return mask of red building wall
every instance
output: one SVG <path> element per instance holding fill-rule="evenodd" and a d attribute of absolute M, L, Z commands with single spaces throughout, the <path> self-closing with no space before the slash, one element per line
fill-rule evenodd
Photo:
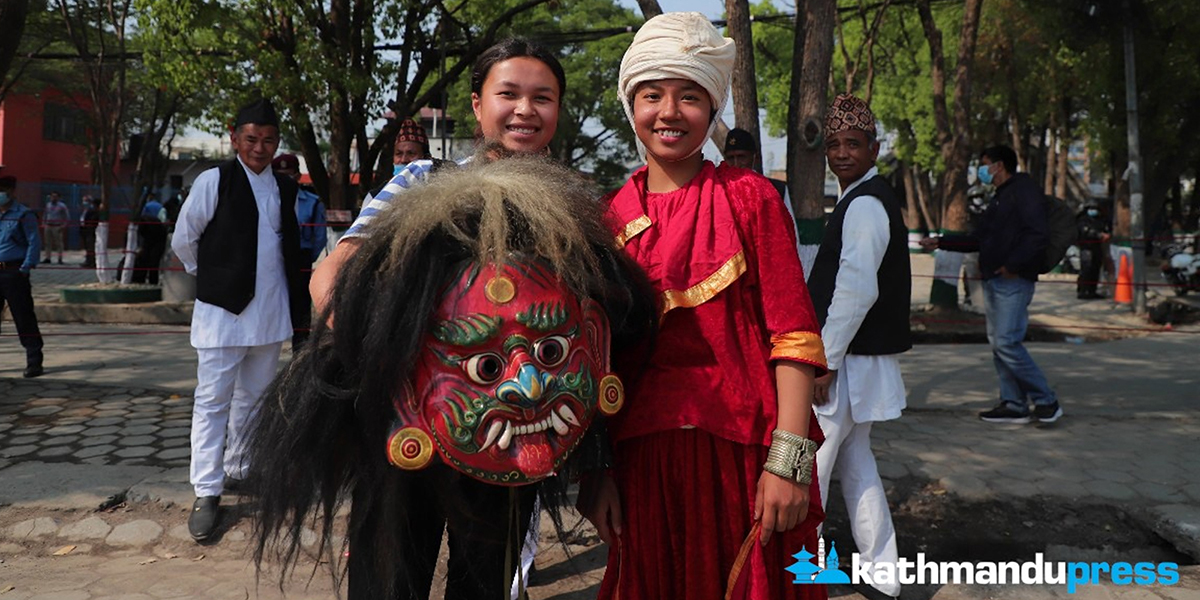
<path fill-rule="evenodd" d="M 92 177 L 85 137 L 79 134 L 77 143 L 45 138 L 46 105 L 55 105 L 61 108 L 87 108 L 87 98 L 72 98 L 54 89 L 48 88 L 36 94 L 9 93 L 0 105 L 0 174 L 14 176 L 18 179 L 17 200 L 40 213 L 47 195 L 51 191 L 58 192 L 71 209 L 72 225 L 68 231 L 68 249 L 78 246 L 78 238 L 73 220 L 81 212 L 80 201 L 83 194 L 98 194 L 91 185 Z M 128 221 L 127 211 L 114 210 L 110 217 L 109 247 L 123 247 L 125 238 L 125 226 Z M 76 129 L 82 135 L 82 124 Z"/>
<path fill-rule="evenodd" d="M 70 106 L 70 100 L 60 93 L 50 90 L 34 95 L 9 94 L 0 106 L 0 163 L 3 167 L 3 174 L 15 176 L 22 183 L 73 184 L 89 184 L 91 180 L 91 168 L 88 163 L 86 146 L 78 144 L 43 139 L 43 119 L 47 102 Z"/>

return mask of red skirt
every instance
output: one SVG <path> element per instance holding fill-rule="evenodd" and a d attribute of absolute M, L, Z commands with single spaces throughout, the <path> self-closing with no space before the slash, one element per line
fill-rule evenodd
<path fill-rule="evenodd" d="M 757 485 L 768 448 L 735 443 L 697 429 L 676 429 L 634 438 L 619 443 L 615 449 L 616 478 L 621 497 L 624 521 L 618 543 L 609 549 L 608 565 L 599 595 L 600 600 L 722 600 L 740 549 L 753 527 L 753 506 Z M 810 505 L 806 519 L 792 531 L 774 534 L 765 548 L 756 539 L 740 573 L 733 598 L 740 600 L 826 599 L 826 586 L 814 584 L 796 585 L 786 567 L 797 563 L 791 556 L 804 548 L 817 554 L 817 526 L 825 519 L 815 478 L 809 489 Z"/>

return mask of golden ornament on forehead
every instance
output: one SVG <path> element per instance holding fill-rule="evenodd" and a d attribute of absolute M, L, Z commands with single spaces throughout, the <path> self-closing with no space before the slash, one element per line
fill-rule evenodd
<path fill-rule="evenodd" d="M 397 467 L 408 470 L 415 470 L 422 469 L 430 463 L 433 453 L 433 444 L 429 435 L 423 430 L 413 427 L 405 427 L 392 435 L 388 445 L 388 454 L 390 462 Z"/>
<path fill-rule="evenodd" d="M 485 286 L 485 297 L 494 304 L 501 305 L 508 303 L 515 297 L 516 293 L 515 285 L 513 281 L 507 277 L 503 276 L 497 276 L 489 280 Z"/>

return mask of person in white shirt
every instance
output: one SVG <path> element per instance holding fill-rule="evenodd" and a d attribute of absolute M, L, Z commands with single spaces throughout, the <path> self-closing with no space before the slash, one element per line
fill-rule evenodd
<path fill-rule="evenodd" d="M 826 439 L 816 455 L 823 505 L 827 502 L 831 474 L 838 474 L 851 523 L 852 533 L 861 561 L 895 563 L 898 559 L 895 531 L 870 442 L 871 423 L 898 418 L 905 405 L 905 392 L 897 356 L 912 347 L 909 320 L 911 273 L 900 200 L 890 184 L 878 175 L 875 165 L 879 149 L 873 115 L 864 100 L 841 94 L 827 113 L 825 147 L 829 167 L 838 178 L 842 194 L 829 220 L 808 283 L 821 328 L 830 373 L 816 380 L 814 407 Z M 888 597 L 899 596 L 900 584 L 876 582 L 874 588 Z"/>
<path fill-rule="evenodd" d="M 197 497 L 189 521 L 189 532 L 196 541 L 208 540 L 217 528 L 220 498 L 224 490 L 241 484 L 245 473 L 246 431 L 260 398 L 276 372 L 283 341 L 292 338 L 294 318 L 309 307 L 299 290 L 302 259 L 295 208 L 298 187 L 292 179 L 274 173 L 270 166 L 279 144 L 278 119 L 269 101 L 260 100 L 240 109 L 230 139 L 238 157 L 198 175 L 181 210 L 172 239 L 172 248 L 188 272 L 197 275 L 197 291 L 190 336 L 198 355 L 197 384 L 192 418 L 190 479 Z"/>

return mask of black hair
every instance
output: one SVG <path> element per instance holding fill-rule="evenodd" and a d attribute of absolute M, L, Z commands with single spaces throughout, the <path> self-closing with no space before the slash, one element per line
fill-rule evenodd
<path fill-rule="evenodd" d="M 513 58 L 528 57 L 541 61 L 549 68 L 557 80 L 559 88 L 558 102 L 561 106 L 567 89 L 565 72 L 561 64 L 555 55 L 543 46 L 523 38 L 515 37 L 503 40 L 492 46 L 479 55 L 473 66 L 471 77 L 471 89 L 474 94 L 481 94 L 483 85 L 492 67 L 499 63 Z"/>
<path fill-rule="evenodd" d="M 989 147 L 982 151 L 980 155 L 981 158 L 985 157 L 994 163 L 999 162 L 1003 164 L 1007 173 L 1012 174 L 1017 173 L 1017 156 L 1015 152 L 1010 146 L 1000 144 Z"/>

